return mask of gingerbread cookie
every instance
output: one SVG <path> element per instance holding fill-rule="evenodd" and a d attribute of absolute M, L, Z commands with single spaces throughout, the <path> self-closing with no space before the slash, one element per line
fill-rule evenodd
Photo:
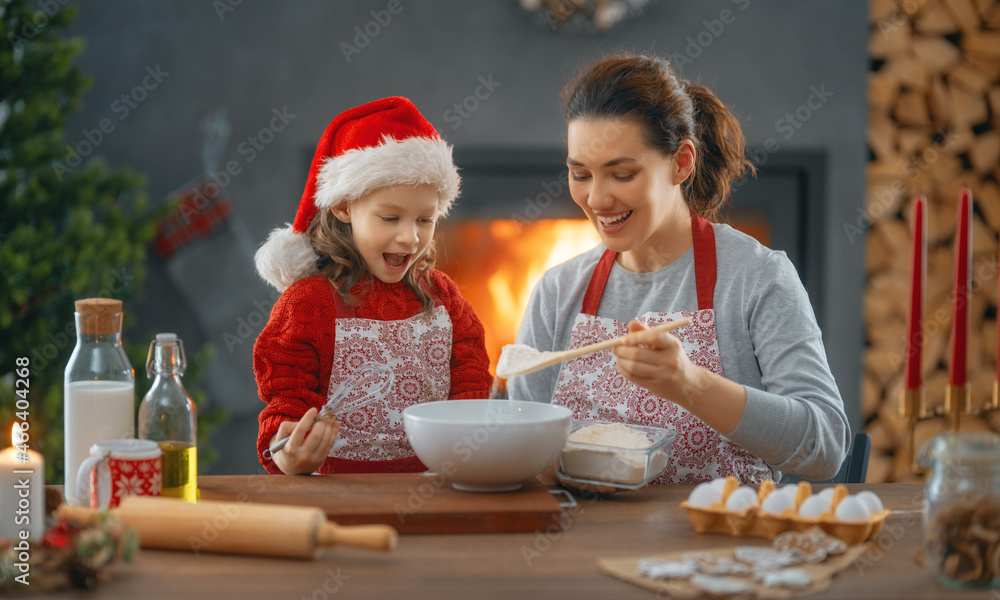
<path fill-rule="evenodd" d="M 755 572 L 754 579 L 760 582 L 767 587 L 783 587 L 799 589 L 807 588 L 812 585 L 812 580 L 808 573 L 801 569 L 791 568 L 765 571 L 761 572 Z"/>
<path fill-rule="evenodd" d="M 813 564 L 822 562 L 827 556 L 841 554 L 846 550 L 846 545 L 842 540 L 828 535 L 821 529 L 816 526 L 803 532 L 787 531 L 776 536 L 773 541 L 773 547 L 779 550 L 789 552 L 800 557 L 803 561 Z"/>
<path fill-rule="evenodd" d="M 671 561 L 655 558 L 647 558 L 639 561 L 636 569 L 639 574 L 652 579 L 682 579 L 690 577 L 698 572 L 698 566 L 692 561 Z"/>
<path fill-rule="evenodd" d="M 734 549 L 734 556 L 737 560 L 750 565 L 756 571 L 773 570 L 803 563 L 803 559 L 793 552 L 777 549 L 772 547 L 754 546 L 739 546 Z"/>
<path fill-rule="evenodd" d="M 690 583 L 694 586 L 714 596 L 729 596 L 743 594 L 751 594 L 755 592 L 754 586 L 747 580 L 733 577 L 713 575 L 697 574 L 690 579 Z"/>

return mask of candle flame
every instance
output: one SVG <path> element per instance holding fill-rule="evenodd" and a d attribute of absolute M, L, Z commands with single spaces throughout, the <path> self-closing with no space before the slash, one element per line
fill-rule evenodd
<path fill-rule="evenodd" d="M 22 430 L 19 424 L 15 422 L 12 427 L 12 431 L 11 435 L 12 445 L 16 447 L 23 445 L 24 439 L 24 435 Z"/>

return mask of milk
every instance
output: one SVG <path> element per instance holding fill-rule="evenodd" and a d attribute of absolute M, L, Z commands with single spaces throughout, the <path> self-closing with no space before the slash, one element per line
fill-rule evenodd
<path fill-rule="evenodd" d="M 81 464 L 90 454 L 89 450 L 94 443 L 105 440 L 135 437 L 135 411 L 134 383 L 115 381 L 79 381 L 69 384 L 65 392 L 64 414 L 65 430 L 65 477 L 64 494 L 68 504 L 89 505 L 89 498 L 77 498 L 76 487 L 77 474 Z"/>

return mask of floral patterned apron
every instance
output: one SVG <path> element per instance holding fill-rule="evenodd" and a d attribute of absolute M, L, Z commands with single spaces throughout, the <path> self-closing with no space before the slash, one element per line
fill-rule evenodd
<path fill-rule="evenodd" d="M 430 314 L 422 313 L 406 319 L 389 321 L 357 318 L 353 307 L 344 304 L 339 294 L 334 293 L 337 309 L 336 338 L 328 400 L 344 385 L 351 387 L 333 411 L 341 422 L 338 437 L 321 472 L 421 472 L 426 470 L 409 445 L 403 426 L 402 410 L 414 404 L 448 399 L 450 388 L 450 365 L 452 349 L 452 323 L 446 308 L 438 302 Z M 395 380 L 383 398 L 385 378 L 376 373 L 366 378 L 357 378 L 356 373 L 369 363 L 389 365 Z"/>
<path fill-rule="evenodd" d="M 629 424 L 663 427 L 677 432 L 666 470 L 653 482 L 664 484 L 688 484 L 735 474 L 743 483 L 756 483 L 771 476 L 771 471 L 762 461 L 727 439 L 698 418 L 676 404 L 661 398 L 627 380 L 617 371 L 615 358 L 609 349 L 563 363 L 558 379 L 553 403 L 571 408 L 575 419 L 596 419 Z M 683 348 L 693 363 L 722 376 L 723 372 L 716 334 L 713 300 L 716 280 L 716 256 L 714 232 L 711 224 L 692 211 L 692 231 L 698 310 L 667 313 L 650 312 L 638 317 L 638 321 L 649 327 L 686 317 L 694 321 L 691 326 L 670 332 L 680 339 Z M 570 349 L 627 334 L 627 323 L 597 316 L 600 301 L 616 256 L 615 252 L 607 250 L 597 264 L 584 298 L 581 313 L 576 317 L 571 335 Z"/>

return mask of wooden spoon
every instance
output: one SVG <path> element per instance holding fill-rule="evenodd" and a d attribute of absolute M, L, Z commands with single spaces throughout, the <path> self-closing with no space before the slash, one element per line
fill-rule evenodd
<path fill-rule="evenodd" d="M 562 351 L 541 351 L 524 344 L 504 345 L 497 367 L 497 376 L 501 378 L 508 378 L 533 372 L 563 362 L 589 354 L 612 348 L 621 345 L 629 335 L 627 335 L 573 349 Z M 669 331 L 690 325 L 692 321 L 689 317 L 651 327 L 650 331 Z"/>

